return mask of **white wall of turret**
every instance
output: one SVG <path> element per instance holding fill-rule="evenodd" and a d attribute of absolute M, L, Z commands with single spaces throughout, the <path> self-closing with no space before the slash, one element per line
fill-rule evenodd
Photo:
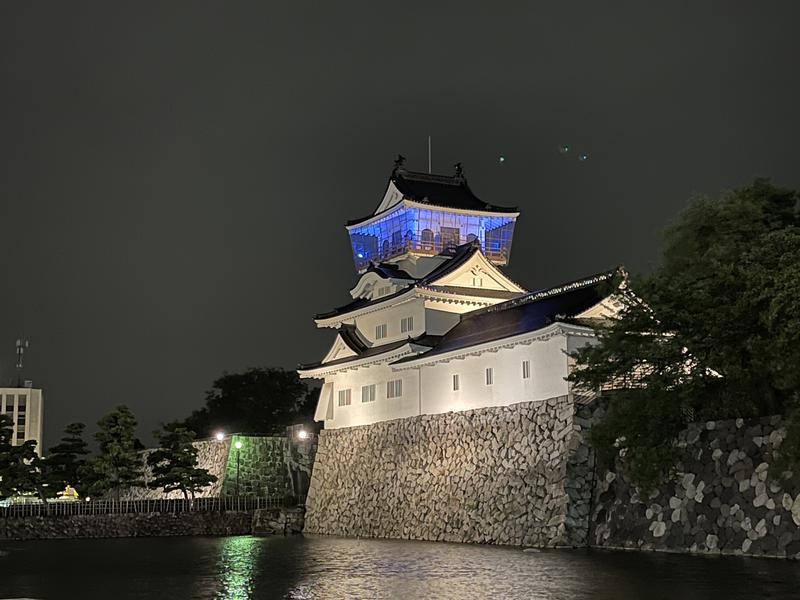
<path fill-rule="evenodd" d="M 355 325 L 362 337 L 374 345 L 382 345 L 410 337 L 418 336 L 425 332 L 425 316 L 424 301 L 418 298 L 414 298 L 408 301 L 392 305 L 384 309 L 366 313 L 355 318 Z M 385 325 L 385 336 L 381 338 L 376 337 L 376 329 Z M 412 324 L 411 330 L 403 331 L 403 320 L 410 317 L 411 321 L 406 321 L 406 325 Z"/>
<path fill-rule="evenodd" d="M 332 384 L 333 420 L 326 420 L 326 428 L 348 427 L 425 414 L 437 414 L 493 406 L 506 406 L 522 402 L 533 401 L 568 395 L 572 389 L 566 379 L 571 364 L 566 350 L 588 342 L 594 338 L 558 333 L 532 338 L 524 343 L 421 366 L 389 365 L 385 363 L 341 371 L 327 377 L 325 381 Z M 400 395 L 390 398 L 389 382 L 402 381 Z M 361 390 L 366 386 L 374 386 L 374 392 Z"/>

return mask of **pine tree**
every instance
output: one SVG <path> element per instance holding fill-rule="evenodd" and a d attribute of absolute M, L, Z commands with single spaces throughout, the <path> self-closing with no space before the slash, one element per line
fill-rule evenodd
<path fill-rule="evenodd" d="M 139 454 L 135 448 L 135 435 L 136 419 L 128 407 L 123 405 L 118 407 L 103 417 L 98 422 L 99 431 L 94 435 L 99 445 L 100 454 L 87 462 L 85 466 L 79 470 L 80 477 L 84 478 L 88 493 L 92 495 L 101 495 L 112 491 L 118 501 L 121 489 L 141 485 L 142 465 Z"/>
<path fill-rule="evenodd" d="M 36 452 L 36 442 L 31 440 L 26 441 L 16 446 L 12 445 L 13 435 L 13 423 L 8 415 L 0 415 L 0 497 L 7 498 L 20 495 L 37 494 L 42 501 L 55 496 L 56 491 L 49 483 L 45 474 L 45 465 Z"/>
<path fill-rule="evenodd" d="M 151 469 L 154 479 L 147 484 L 150 489 L 163 489 L 165 494 L 177 490 L 181 491 L 187 500 L 190 494 L 193 500 L 195 494 L 218 479 L 214 476 L 209 474 L 207 470 L 197 466 L 197 449 L 194 445 L 195 433 L 183 427 L 167 425 L 162 431 L 153 432 L 161 447 L 150 453 L 147 458 L 147 462 Z"/>
<path fill-rule="evenodd" d="M 82 489 L 79 473 L 86 462 L 84 457 L 89 453 L 86 441 L 83 439 L 84 423 L 71 423 L 66 426 L 60 443 L 50 448 L 49 453 L 45 460 L 47 476 L 52 485 L 62 490 L 68 486 L 78 489 Z"/>

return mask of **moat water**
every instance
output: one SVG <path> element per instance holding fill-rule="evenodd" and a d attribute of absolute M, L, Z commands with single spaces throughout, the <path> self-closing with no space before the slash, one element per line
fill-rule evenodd
<path fill-rule="evenodd" d="M 790 561 L 733 557 L 709 557 L 648 553 L 566 550 L 531 553 L 511 548 L 404 541 L 360 540 L 325 537 L 238 537 L 218 538 L 153 538 L 0 542 L 0 598 L 117 600 L 161 598 L 170 599 L 360 599 L 383 598 L 418 599 L 476 599 L 480 598 L 568 600 L 587 599 L 607 600 L 800 599 L 800 564 Z"/>

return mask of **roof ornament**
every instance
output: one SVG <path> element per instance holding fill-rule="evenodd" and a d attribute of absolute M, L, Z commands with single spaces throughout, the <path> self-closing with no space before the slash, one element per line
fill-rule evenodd
<path fill-rule="evenodd" d="M 395 158 L 394 165 L 393 174 L 399 171 L 404 171 L 404 164 L 407 158 L 401 154 L 398 154 L 396 160 Z"/>
<path fill-rule="evenodd" d="M 454 178 L 461 181 L 465 181 L 465 178 L 463 172 L 463 167 L 461 162 L 457 162 L 454 166 L 455 170 L 455 174 Z"/>

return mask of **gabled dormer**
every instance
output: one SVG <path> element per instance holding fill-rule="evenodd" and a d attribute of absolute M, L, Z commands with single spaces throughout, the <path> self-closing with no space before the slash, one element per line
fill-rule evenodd
<path fill-rule="evenodd" d="M 459 163 L 453 176 L 414 172 L 404 169 L 404 159 L 401 155 L 396 162 L 383 197 L 373 214 L 347 223 L 356 269 L 363 273 L 375 262 L 396 262 L 402 259 L 424 257 L 451 256 L 459 245 L 474 242 L 478 244 L 489 261 L 500 266 L 509 263 L 515 221 L 519 213 L 515 207 L 505 207 L 488 204 L 478 198 L 469 187 Z"/>
<path fill-rule="evenodd" d="M 439 287 L 468 288 L 502 291 L 513 293 L 525 293 L 526 290 L 507 277 L 487 257 L 482 251 L 476 240 L 457 249 L 455 257 L 427 275 L 419 284 L 426 287 L 435 286 Z"/>
<path fill-rule="evenodd" d="M 351 296 L 355 299 L 375 300 L 382 297 L 390 295 L 403 288 L 407 287 L 415 281 L 413 277 L 393 264 L 371 264 L 359 279 L 356 285 L 350 291 Z"/>
<path fill-rule="evenodd" d="M 320 363 L 328 363 L 339 360 L 356 356 L 364 352 L 370 346 L 358 332 L 355 326 L 343 323 L 337 331 L 337 335 L 331 347 Z"/>

